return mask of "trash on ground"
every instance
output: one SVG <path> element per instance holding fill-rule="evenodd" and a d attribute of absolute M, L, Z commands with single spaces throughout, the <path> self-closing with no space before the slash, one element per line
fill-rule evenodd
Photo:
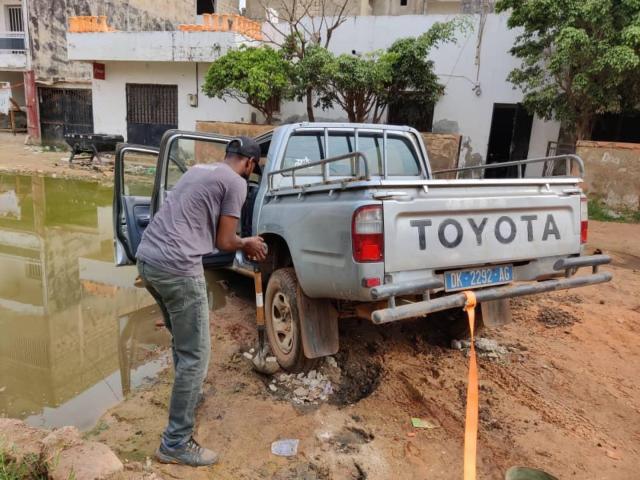
<path fill-rule="evenodd" d="M 440 426 L 428 420 L 414 417 L 412 417 L 411 420 L 412 425 L 414 428 L 427 429 L 431 429 L 439 427 Z"/>
<path fill-rule="evenodd" d="M 281 440 L 275 441 L 271 444 L 271 452 L 275 455 L 288 457 L 289 456 L 293 456 L 297 454 L 297 452 L 299 441 L 298 439 L 285 439 Z"/>

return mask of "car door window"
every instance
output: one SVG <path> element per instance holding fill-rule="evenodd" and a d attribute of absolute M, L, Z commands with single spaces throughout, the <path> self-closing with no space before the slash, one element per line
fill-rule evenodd
<path fill-rule="evenodd" d="M 211 164 L 223 161 L 225 155 L 226 143 L 222 143 L 211 141 L 179 137 L 174 139 L 169 147 L 169 157 L 168 161 L 165 188 L 168 191 L 172 190 L 176 183 L 187 170 L 196 164 Z"/>

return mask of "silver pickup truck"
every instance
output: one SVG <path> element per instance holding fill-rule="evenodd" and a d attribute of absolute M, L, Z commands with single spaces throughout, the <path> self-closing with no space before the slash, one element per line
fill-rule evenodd
<path fill-rule="evenodd" d="M 260 267 L 266 285 L 265 298 L 266 329 L 270 347 L 283 369 L 297 371 L 310 368 L 316 359 L 338 351 L 338 318 L 353 315 L 381 324 L 464 306 L 464 290 L 474 289 L 478 302 L 487 307 L 501 305 L 509 298 L 555 290 L 575 288 L 609 281 L 612 275 L 597 268 L 611 260 L 605 255 L 582 255 L 587 236 L 587 201 L 580 188 L 584 167 L 580 157 L 569 155 L 432 172 L 421 136 L 412 128 L 373 124 L 301 123 L 281 126 L 256 138 L 262 149 L 261 172 L 252 177 L 240 224 L 241 236 L 262 235 L 270 248 L 268 258 Z M 115 169 L 114 226 L 116 264 L 134 264 L 136 249 L 144 229 L 182 174 L 193 164 L 220 161 L 230 136 L 170 130 L 163 136 L 159 149 L 125 144 L 118 147 Z M 213 252 L 202 260 L 206 268 L 225 268 L 253 276 L 253 268 L 239 252 Z M 497 166 L 514 178 L 484 178 Z M 587 275 L 574 275 L 581 266 L 592 269 Z"/>

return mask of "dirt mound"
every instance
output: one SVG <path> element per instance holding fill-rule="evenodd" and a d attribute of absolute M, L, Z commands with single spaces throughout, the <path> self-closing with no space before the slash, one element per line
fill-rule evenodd
<path fill-rule="evenodd" d="M 572 313 L 556 307 L 554 308 L 541 308 L 536 318 L 538 322 L 542 323 L 548 327 L 562 327 L 571 326 L 580 320 Z"/>

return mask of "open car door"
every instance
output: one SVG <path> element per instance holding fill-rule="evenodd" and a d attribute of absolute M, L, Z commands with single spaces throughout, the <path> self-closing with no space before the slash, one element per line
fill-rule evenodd
<path fill-rule="evenodd" d="M 113 204 L 113 239 L 116 265 L 131 265 L 136 263 L 136 253 L 142 234 L 149 223 L 149 210 L 151 206 L 151 195 L 156 174 L 156 165 L 158 161 L 158 149 L 153 147 L 146 147 L 139 145 L 131 145 L 126 143 L 118 146 L 114 171 Z"/>
<path fill-rule="evenodd" d="M 156 213 L 183 174 L 195 164 L 214 164 L 223 161 L 227 145 L 233 137 L 216 134 L 168 130 L 161 139 L 157 170 L 153 190 L 150 213 L 151 217 Z M 219 268 L 231 266 L 234 262 L 236 252 L 226 252 L 216 251 L 203 257 L 203 264 L 205 268 Z"/>
<path fill-rule="evenodd" d="M 117 149 L 115 158 L 114 179 L 113 225 L 115 257 L 115 262 L 117 266 L 135 264 L 135 255 L 143 233 L 150 220 L 150 214 L 151 198 L 154 187 L 159 150 L 155 148 L 128 144 L 120 144 Z"/>

